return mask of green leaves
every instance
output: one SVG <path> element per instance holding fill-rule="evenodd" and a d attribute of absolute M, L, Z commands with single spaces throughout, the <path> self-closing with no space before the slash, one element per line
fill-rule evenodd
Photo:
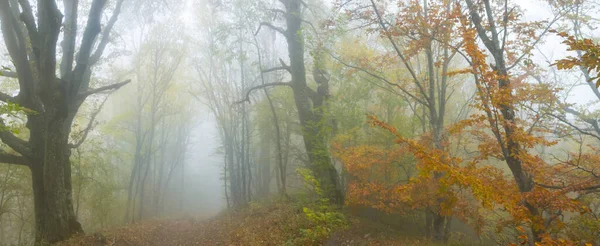
<path fill-rule="evenodd" d="M 0 124 L 0 130 L 5 131 L 10 131 L 16 134 L 20 134 L 20 120 L 14 120 L 21 117 L 20 113 L 29 114 L 36 114 L 37 112 L 33 110 L 23 107 L 15 103 L 9 102 L 0 104 L 0 117 L 7 120 L 9 122 L 1 121 Z"/>

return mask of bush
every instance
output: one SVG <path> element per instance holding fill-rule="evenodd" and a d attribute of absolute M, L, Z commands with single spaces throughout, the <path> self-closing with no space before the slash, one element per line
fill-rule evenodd
<path fill-rule="evenodd" d="M 311 200 L 310 197 L 303 203 L 302 208 L 303 213 L 308 221 L 308 227 L 300 229 L 300 237 L 294 239 L 290 239 L 286 244 L 293 245 L 310 245 L 319 243 L 330 237 L 331 233 L 337 230 L 348 227 L 348 223 L 343 213 L 335 206 L 330 203 L 329 199 L 324 197 L 319 183 L 310 170 L 306 169 L 298 169 L 297 171 L 305 182 L 305 186 L 311 188 L 315 195 Z"/>

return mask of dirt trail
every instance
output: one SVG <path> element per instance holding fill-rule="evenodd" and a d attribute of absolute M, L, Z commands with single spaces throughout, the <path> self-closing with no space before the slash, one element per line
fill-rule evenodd
<path fill-rule="evenodd" d="M 253 246 L 274 245 L 294 245 L 291 240 L 301 236 L 300 231 L 308 226 L 306 216 L 296 207 L 284 204 L 275 204 L 257 209 L 249 209 L 242 212 L 222 214 L 212 219 L 203 220 L 199 222 L 193 219 L 165 220 L 151 220 L 116 228 L 107 229 L 90 235 L 76 237 L 57 245 L 61 246 L 87 245 L 132 246 L 164 246 L 203 245 L 249 245 Z M 400 237 L 402 233 L 385 225 L 355 218 L 351 218 L 351 225 L 346 229 L 332 233 L 331 237 L 323 242 L 313 243 L 307 245 L 326 245 L 330 246 L 345 245 L 424 245 L 423 242 L 405 237 Z"/>

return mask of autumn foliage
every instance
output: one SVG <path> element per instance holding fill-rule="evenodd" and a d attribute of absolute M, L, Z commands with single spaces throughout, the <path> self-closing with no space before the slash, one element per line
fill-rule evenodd
<path fill-rule="evenodd" d="M 576 39 L 575 37 L 564 32 L 554 32 L 565 40 L 562 43 L 568 46 L 568 51 L 575 51 L 578 53 L 578 57 L 569 56 L 563 59 L 558 60 L 555 64 L 559 70 L 564 70 L 571 69 L 576 66 L 579 66 L 590 71 L 596 73 L 596 76 L 590 78 L 589 83 L 595 83 L 596 87 L 600 87 L 600 75 L 598 74 L 600 71 L 600 45 L 595 43 L 593 40 L 587 38 L 581 39 Z"/>
<path fill-rule="evenodd" d="M 342 135 L 332 142 L 332 150 L 349 174 L 347 204 L 373 207 L 387 213 L 406 213 L 417 210 L 422 211 L 432 207 L 441 207 L 443 215 L 457 218 L 470 225 L 480 234 L 492 227 L 496 233 L 512 230 L 514 237 L 509 242 L 525 244 L 534 241 L 536 245 L 573 245 L 577 242 L 595 242 L 593 236 L 579 236 L 569 226 L 570 221 L 585 217 L 592 211 L 582 197 L 591 195 L 600 188 L 600 179 L 594 168 L 600 160 L 597 147 L 566 133 L 564 140 L 579 143 L 579 148 L 560 156 L 544 154 L 536 150 L 557 148 L 559 140 L 550 136 L 562 131 L 554 116 L 561 108 L 557 96 L 561 89 L 544 84 L 534 84 L 527 80 L 540 70 L 530 62 L 520 63 L 519 53 L 530 51 L 532 47 L 518 41 L 507 42 L 501 60 L 514 63 L 513 69 L 499 68 L 488 61 L 501 58 L 492 56 L 479 43 L 478 32 L 460 6 L 456 5 L 452 14 L 453 23 L 456 27 L 461 51 L 468 63 L 468 67 L 447 71 L 446 76 L 463 76 L 473 78 L 476 89 L 475 101 L 470 105 L 477 110 L 466 119 L 446 127 L 442 148 L 435 148 L 429 132 L 415 139 L 402 136 L 396 128 L 372 115 L 368 115 L 368 123 L 373 127 L 387 131 L 395 137 L 394 145 L 350 141 Z M 586 50 L 582 58 L 568 58 L 557 63 L 560 69 L 581 65 L 591 70 L 598 70 L 599 48 L 589 40 L 576 40 L 561 33 L 572 50 Z M 540 22 L 528 23 L 518 22 L 520 15 L 509 15 L 507 20 L 520 38 L 537 38 Z M 464 148 L 475 148 L 474 154 L 459 153 L 450 149 L 459 137 L 468 139 Z M 407 54 L 413 54 L 410 50 L 419 50 L 418 45 L 423 42 L 409 42 Z M 403 33 L 410 31 L 400 26 L 395 32 Z"/>

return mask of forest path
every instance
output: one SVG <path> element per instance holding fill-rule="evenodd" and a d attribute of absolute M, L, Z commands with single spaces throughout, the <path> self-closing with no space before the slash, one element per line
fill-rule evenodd
<path fill-rule="evenodd" d="M 250 208 L 240 212 L 230 212 L 221 214 L 211 219 L 197 220 L 192 218 L 163 220 L 149 220 L 120 227 L 107 229 L 89 235 L 76 237 L 57 245 L 64 246 L 86 245 L 101 246 L 135 246 L 139 245 L 148 246 L 217 245 L 334 245 L 426 245 L 428 244 L 413 237 L 407 236 L 408 231 L 393 229 L 390 226 L 362 219 L 348 215 L 351 222 L 348 228 L 331 233 L 331 237 L 322 242 L 304 243 L 299 244 L 293 240 L 301 237 L 300 229 L 309 227 L 306 217 L 298 207 L 283 203 L 278 203 L 258 208 Z"/>

